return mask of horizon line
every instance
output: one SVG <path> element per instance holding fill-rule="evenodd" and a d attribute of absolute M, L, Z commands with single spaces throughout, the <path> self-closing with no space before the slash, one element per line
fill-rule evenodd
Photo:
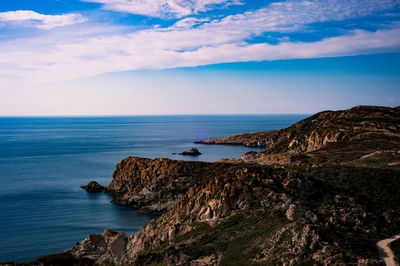
<path fill-rule="evenodd" d="M 215 113 L 217 114 L 138 114 L 118 115 L 120 114 L 112 115 L 4 115 L 6 116 L 0 115 L 0 118 L 65 118 L 94 117 L 92 118 L 99 117 L 138 117 L 143 116 L 141 117 L 148 116 L 251 116 L 274 115 L 309 115 L 314 113 L 256 113 L 234 114 L 236 113 L 228 114 L 221 113 L 221 114 Z"/>

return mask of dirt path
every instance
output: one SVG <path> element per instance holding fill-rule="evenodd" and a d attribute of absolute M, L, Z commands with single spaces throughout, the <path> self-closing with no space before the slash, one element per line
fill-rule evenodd
<path fill-rule="evenodd" d="M 394 255 L 392 251 L 389 247 L 389 244 L 394 241 L 400 238 L 400 234 L 398 234 L 396 235 L 382 240 L 378 242 L 377 243 L 376 245 L 378 249 L 381 260 L 384 261 L 387 266 L 396 266 L 395 262 L 394 261 Z"/>

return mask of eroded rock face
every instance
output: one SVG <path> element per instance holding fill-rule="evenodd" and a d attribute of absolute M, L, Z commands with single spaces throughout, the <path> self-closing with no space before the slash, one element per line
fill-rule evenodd
<path fill-rule="evenodd" d="M 82 186 L 80 187 L 84 189 L 88 192 L 93 193 L 97 193 L 102 192 L 104 191 L 104 187 L 100 185 L 100 184 L 95 181 L 90 181 L 86 186 Z"/>
<path fill-rule="evenodd" d="M 169 209 L 175 201 L 188 191 L 190 187 L 201 182 L 205 179 L 210 177 L 216 169 L 222 170 L 222 164 L 209 164 L 202 162 L 195 162 L 187 163 L 183 161 L 175 161 L 168 159 L 157 159 L 153 160 L 144 158 L 129 157 L 118 164 L 114 173 L 112 182 L 106 187 L 106 191 L 114 197 L 113 203 L 132 207 L 141 212 L 150 213 L 162 213 Z"/>
<path fill-rule="evenodd" d="M 116 232 L 106 228 L 102 235 L 93 234 L 77 245 L 71 249 L 71 254 L 77 257 L 86 257 L 91 259 L 99 263 L 115 263 L 119 264 L 124 262 L 126 259 L 125 253 L 128 242 L 128 238 L 126 237 L 125 233 L 121 232 Z"/>

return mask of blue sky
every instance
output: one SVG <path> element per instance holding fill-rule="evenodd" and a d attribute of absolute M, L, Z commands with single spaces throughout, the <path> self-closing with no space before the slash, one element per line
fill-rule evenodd
<path fill-rule="evenodd" d="M 307 0 L 301 1 L 199 0 L 15 0 L 0 2 L 0 115 L 103 115 L 229 113 L 311 113 L 327 109 L 341 109 L 361 104 L 396 106 L 400 104 L 400 0 Z"/>

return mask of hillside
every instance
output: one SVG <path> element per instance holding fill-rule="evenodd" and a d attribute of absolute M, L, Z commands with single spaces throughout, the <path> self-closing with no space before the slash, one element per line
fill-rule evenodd
<path fill-rule="evenodd" d="M 140 211 L 149 212 L 156 206 L 169 206 L 162 209 L 156 208 L 162 215 L 130 237 L 107 230 L 103 235 L 92 235 L 71 250 L 74 256 L 89 258 L 99 262 L 127 263 L 137 265 L 147 265 L 154 262 L 172 265 L 193 265 L 214 264 L 225 265 L 254 263 L 258 265 L 312 263 L 330 264 L 349 263 L 378 263 L 378 255 L 375 245 L 376 241 L 399 230 L 400 208 L 391 198 L 400 193 L 400 171 L 390 170 L 341 167 L 305 169 L 301 168 L 282 169 L 254 164 L 207 163 L 176 161 L 165 159 L 152 160 L 132 157 L 124 160 L 118 165 L 112 182 L 107 188 L 107 193 L 112 193 L 119 204 L 136 207 Z M 369 190 L 374 186 L 374 194 Z"/>

